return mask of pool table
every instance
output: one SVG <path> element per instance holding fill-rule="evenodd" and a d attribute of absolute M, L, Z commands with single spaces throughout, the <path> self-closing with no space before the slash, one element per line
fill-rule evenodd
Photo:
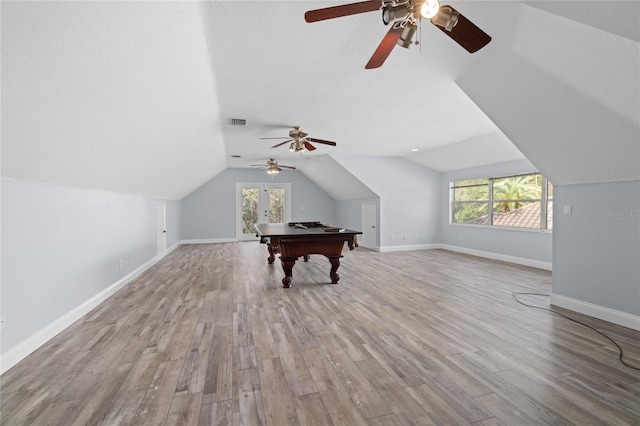
<path fill-rule="evenodd" d="M 284 288 L 290 288 L 292 281 L 292 269 L 297 259 L 302 256 L 306 262 L 310 254 L 321 254 L 328 258 L 331 265 L 330 276 L 332 284 L 337 284 L 340 278 L 337 273 L 342 255 L 342 250 L 346 242 L 350 250 L 357 247 L 357 235 L 363 232 L 323 224 L 319 222 L 294 222 L 282 224 L 258 224 L 254 225 L 261 243 L 267 244 L 269 254 L 268 263 L 272 265 L 278 252 L 285 275 L 282 281 Z"/>

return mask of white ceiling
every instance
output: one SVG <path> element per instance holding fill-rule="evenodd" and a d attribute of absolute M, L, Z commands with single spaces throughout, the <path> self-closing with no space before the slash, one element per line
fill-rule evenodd
<path fill-rule="evenodd" d="M 180 199 L 227 167 L 245 167 L 271 158 L 296 167 L 335 194 L 340 181 L 326 178 L 346 175 L 326 154 L 405 157 L 440 172 L 524 158 L 522 152 L 544 170 L 544 156 L 536 148 L 537 134 L 514 131 L 511 116 L 519 109 L 498 104 L 489 90 L 501 91 L 501 70 L 533 69 L 540 87 L 549 90 L 559 81 L 578 94 L 574 103 L 593 102 L 615 117 L 638 129 L 638 1 L 617 3 L 615 10 L 596 2 L 551 2 L 457 1 L 449 3 L 493 37 L 491 44 L 471 55 L 429 23 L 422 23 L 421 44 L 407 50 L 397 46 L 381 69 L 365 70 L 364 66 L 387 30 L 377 12 L 309 24 L 303 20 L 304 11 L 348 2 L 283 1 L 137 2 L 2 2 L 2 177 Z M 337 142 L 337 148 L 318 144 L 316 152 L 291 154 L 286 146 L 270 149 L 277 141 L 259 138 L 285 136 L 293 125 L 300 125 L 313 137 Z M 519 102 L 527 107 L 532 120 L 546 110 L 545 103 L 530 89 Z M 230 118 L 247 119 L 247 127 L 231 127 Z M 624 142 L 617 150 L 633 149 L 639 141 Z M 357 182 L 354 191 L 360 195 L 367 190 Z M 509 84 L 515 84 L 519 77 L 512 74 Z"/>

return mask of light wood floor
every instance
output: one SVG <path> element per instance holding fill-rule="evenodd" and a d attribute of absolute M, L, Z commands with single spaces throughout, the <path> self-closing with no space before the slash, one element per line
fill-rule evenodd
<path fill-rule="evenodd" d="M 615 347 L 594 332 L 542 310 L 526 308 L 512 300 L 512 292 L 550 292 L 551 277 L 549 272 L 438 250 L 380 253 L 361 248 L 345 254 L 339 271 L 341 284 L 329 285 L 329 261 L 313 255 L 308 263 L 298 261 L 293 270 L 293 288 L 281 288 L 282 269 L 279 264 L 267 265 L 267 248 L 255 242 L 225 244 L 181 246 L 121 291 L 2 376 L 1 409 L 2 425 L 96 425 L 321 425 L 547 425 L 640 425 L 640 372 L 621 366 Z M 622 345 L 630 362 L 640 365 L 640 332 L 572 314 L 611 335 Z M 523 300 L 547 307 L 549 299 L 529 296 Z"/>

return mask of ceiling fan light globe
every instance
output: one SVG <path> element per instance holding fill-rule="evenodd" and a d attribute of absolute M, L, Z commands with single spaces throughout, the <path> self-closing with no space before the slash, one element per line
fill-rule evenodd
<path fill-rule="evenodd" d="M 277 165 L 273 164 L 268 168 L 267 173 L 271 175 L 275 175 L 279 173 L 281 169 L 277 166 Z"/>
<path fill-rule="evenodd" d="M 437 15 L 440 8 L 439 1 L 437 0 L 425 0 L 420 7 L 420 16 L 427 19 L 431 19 Z"/>
<path fill-rule="evenodd" d="M 431 22 L 434 24 L 444 28 L 445 30 L 450 31 L 457 25 L 458 21 L 459 13 L 451 8 L 444 5 L 439 11 L 435 17 L 431 18 Z"/>

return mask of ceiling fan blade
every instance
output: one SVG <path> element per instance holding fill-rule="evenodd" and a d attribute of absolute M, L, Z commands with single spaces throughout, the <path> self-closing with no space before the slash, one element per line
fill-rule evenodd
<path fill-rule="evenodd" d="M 270 148 L 275 148 L 283 145 L 287 143 L 292 141 L 292 139 L 290 139 L 275 145 Z"/>
<path fill-rule="evenodd" d="M 303 143 L 305 147 L 308 151 L 312 151 L 316 149 L 314 146 L 307 141 L 305 140 Z"/>
<path fill-rule="evenodd" d="M 307 140 L 315 143 L 319 143 L 328 145 L 335 146 L 337 145 L 336 142 L 328 141 L 319 139 L 311 138 L 307 138 Z"/>
<path fill-rule="evenodd" d="M 485 46 L 491 41 L 491 37 L 457 11 L 452 7 L 447 5 L 440 8 L 448 7 L 458 14 L 458 21 L 451 31 L 448 31 L 440 25 L 433 24 L 438 28 L 459 44 L 461 46 L 470 53 L 473 53 L 479 50 Z"/>
<path fill-rule="evenodd" d="M 308 11 L 305 14 L 305 21 L 309 23 L 330 19 L 346 16 L 362 13 L 378 10 L 381 8 L 381 0 L 369 0 L 360 2 L 330 7 Z"/>
<path fill-rule="evenodd" d="M 366 63 L 365 69 L 371 69 L 380 67 L 385 61 L 397 43 L 404 30 L 401 26 L 393 25 L 391 29 L 387 33 L 375 51 L 367 64 Z"/>
<path fill-rule="evenodd" d="M 263 168 L 268 167 L 268 165 L 260 164 L 255 164 L 250 166 L 255 167 Z"/>
<path fill-rule="evenodd" d="M 290 139 L 290 137 L 264 137 L 259 139 L 261 139 L 261 140 L 278 139 Z"/>
<path fill-rule="evenodd" d="M 280 168 L 284 168 L 291 169 L 295 170 L 296 168 L 292 166 L 278 165 Z"/>

